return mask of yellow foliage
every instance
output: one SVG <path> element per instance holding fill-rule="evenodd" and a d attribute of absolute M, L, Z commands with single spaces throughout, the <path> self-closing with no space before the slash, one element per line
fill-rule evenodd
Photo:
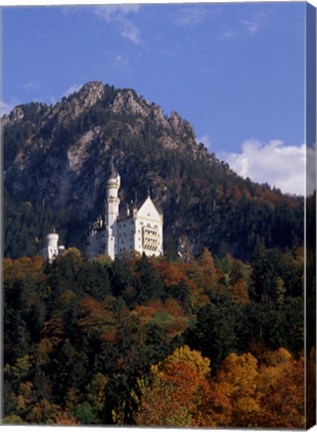
<path fill-rule="evenodd" d="M 32 258 L 26 257 L 21 257 L 14 260 L 7 258 L 3 259 L 3 265 L 4 277 L 7 281 L 19 279 L 24 280 L 28 278 L 32 278 L 36 281 L 44 280 L 43 268 L 45 261 L 42 256 L 37 255 Z"/>
<path fill-rule="evenodd" d="M 68 255 L 71 255 L 78 258 L 81 258 L 81 254 L 80 250 L 75 247 L 71 247 L 66 249 L 65 250 L 62 254 L 63 257 L 64 255 L 64 257 Z"/>
<path fill-rule="evenodd" d="M 256 388 L 256 383 L 258 375 L 257 360 L 250 353 L 246 353 L 239 356 L 232 352 L 223 362 L 220 370 L 217 376 L 219 382 L 226 382 L 232 386 L 230 393 L 245 397 L 252 396 Z"/>
<path fill-rule="evenodd" d="M 2 420 L 2 423 L 6 425 L 7 424 L 13 425 L 14 424 L 16 425 L 20 424 L 24 424 L 23 420 L 17 415 L 13 414 L 6 417 Z"/>
<path fill-rule="evenodd" d="M 185 346 L 178 348 L 169 356 L 163 361 L 156 366 L 152 366 L 154 372 L 164 371 L 168 365 L 175 363 L 185 363 L 196 372 L 199 378 L 203 378 L 210 373 L 210 359 L 202 357 L 201 353 L 197 351 L 190 349 L 186 344 Z"/>
<path fill-rule="evenodd" d="M 280 348 L 276 351 L 266 351 L 263 356 L 264 360 L 265 363 L 269 366 L 273 366 L 273 367 L 277 366 L 281 366 L 286 364 L 292 360 L 292 356 L 284 347 Z"/>

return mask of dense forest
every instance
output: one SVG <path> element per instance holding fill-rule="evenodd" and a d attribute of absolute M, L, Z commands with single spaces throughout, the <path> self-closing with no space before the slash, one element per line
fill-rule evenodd
<path fill-rule="evenodd" d="M 4 259 L 4 423 L 78 425 L 90 424 L 200 427 L 254 427 L 305 428 L 304 405 L 303 316 L 303 250 L 298 248 L 282 252 L 278 249 L 266 249 L 259 244 L 249 264 L 244 263 L 228 254 L 221 258 L 213 257 L 206 248 L 197 260 L 184 261 L 133 255 L 116 258 L 114 263 L 103 256 L 91 261 L 72 247 L 50 265 L 39 256 Z"/>

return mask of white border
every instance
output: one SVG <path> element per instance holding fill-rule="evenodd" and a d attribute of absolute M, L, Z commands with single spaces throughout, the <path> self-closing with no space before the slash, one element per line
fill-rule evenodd
<path fill-rule="evenodd" d="M 90 4 L 85 0 L 65 0 L 67 1 L 55 0 L 44 1 L 36 0 L 1 0 L 0 11 L 0 24 L 1 22 L 1 8 L 5 7 L 28 6 L 56 6 L 79 5 L 93 5 L 116 4 L 130 4 L 185 3 L 193 3 L 198 2 L 195 0 L 140 0 L 112 0 L 108 1 L 102 0 L 93 0 Z M 1 431 L 7 432 L 31 430 L 40 431 L 46 431 L 50 430 L 59 431 L 65 431 L 65 427 L 53 426 L 54 427 L 46 426 L 29 425 L 21 426 L 16 425 L 6 426 L 2 425 L 0 420 Z M 102 429 L 108 431 L 131 432 L 131 430 L 142 431 L 150 430 L 149 428 L 127 427 L 119 427 L 95 426 L 91 427 L 82 426 L 78 427 L 67 427 L 66 430 L 76 430 L 80 432 L 91 432 L 95 429 Z M 198 3 L 260 3 L 256 0 L 211 0 L 199 0 Z M 308 3 L 302 0 L 262 0 L 263 3 L 269 2 Z M 225 432 L 234 430 L 237 432 L 246 430 L 236 429 L 210 429 L 214 432 L 218 431 Z M 310 0 L 307 2 L 317 8 L 317 0 Z M 178 432 L 182 429 L 168 429 L 168 432 L 174 431 Z M 317 427 L 315 426 L 309 430 L 316 432 L 317 431 Z M 0 45 L 2 45 L 1 36 L 0 34 Z M 165 430 L 159 428 L 157 430 Z M 248 429 L 247 430 L 252 431 L 252 429 Z M 272 429 L 271 432 L 276 431 Z M 258 429 L 259 431 L 264 429 Z"/>

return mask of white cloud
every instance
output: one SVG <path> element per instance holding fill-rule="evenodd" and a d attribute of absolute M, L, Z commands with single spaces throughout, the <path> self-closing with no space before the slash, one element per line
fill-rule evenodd
<path fill-rule="evenodd" d="M 31 82 L 27 82 L 24 86 L 24 89 L 28 92 L 32 91 L 33 90 L 39 90 L 40 88 L 40 86 L 38 82 L 37 82 L 29 81 Z"/>
<path fill-rule="evenodd" d="M 129 15 L 137 13 L 140 9 L 141 5 L 131 4 L 126 5 L 110 5 L 96 6 L 92 9 L 95 16 L 99 18 L 99 19 L 108 23 L 113 22 L 117 25 L 121 36 L 127 39 L 136 45 L 141 43 L 142 41 L 140 34 L 140 31 L 135 22 L 131 20 L 128 16 Z"/>
<path fill-rule="evenodd" d="M 305 194 L 305 175 L 306 153 L 306 145 L 296 146 L 286 145 L 282 140 L 272 140 L 267 143 L 262 143 L 258 140 L 253 139 L 245 141 L 242 145 L 242 153 L 223 153 L 219 156 L 227 162 L 231 167 L 235 171 L 244 178 L 248 177 L 252 180 L 259 183 L 267 183 L 280 189 L 285 193 L 303 195 Z"/>
<path fill-rule="evenodd" d="M 11 98 L 9 102 L 1 101 L 0 107 L 1 115 L 7 114 L 8 115 L 13 110 L 15 106 L 19 105 L 19 101 L 15 98 Z"/>
<path fill-rule="evenodd" d="M 131 21 L 126 19 L 122 20 L 121 21 L 121 26 L 120 35 L 124 38 L 129 39 L 132 43 L 136 44 L 140 44 L 142 41 L 140 35 L 140 31 L 138 27 Z"/>
<path fill-rule="evenodd" d="M 205 134 L 205 135 L 197 139 L 197 143 L 203 143 L 208 150 L 211 151 L 212 144 L 210 138 L 208 134 Z"/>
<path fill-rule="evenodd" d="M 231 38 L 242 37 L 246 35 L 252 36 L 259 32 L 263 27 L 265 27 L 268 21 L 268 18 L 272 11 L 266 11 L 260 10 L 247 19 L 239 21 L 232 26 L 220 25 L 222 29 L 220 36 L 222 38 Z"/>
<path fill-rule="evenodd" d="M 238 34 L 237 30 L 234 29 L 229 27 L 225 27 L 223 31 L 220 35 L 221 38 L 228 39 L 235 38 Z"/>
<path fill-rule="evenodd" d="M 128 64 L 129 63 L 127 57 L 125 55 L 118 53 L 115 57 L 115 62 L 120 65 L 124 66 Z"/>
<path fill-rule="evenodd" d="M 203 7 L 199 7 L 188 6 L 190 7 L 185 7 L 179 10 L 176 15 L 173 23 L 180 26 L 195 25 L 199 24 L 204 21 L 207 16 L 207 10 Z"/>
<path fill-rule="evenodd" d="M 74 84 L 68 88 L 63 94 L 62 97 L 67 97 L 72 94 L 79 91 L 82 87 L 82 85 Z"/>
<path fill-rule="evenodd" d="M 13 107 L 12 105 L 3 101 L 1 103 L 1 116 L 5 114 L 9 114 L 12 111 Z"/>
<path fill-rule="evenodd" d="M 245 30 L 247 30 L 249 33 L 254 34 L 259 30 L 261 26 L 260 22 L 254 21 L 244 20 L 246 21 L 241 21 L 241 23 Z"/>
<path fill-rule="evenodd" d="M 105 21 L 109 22 L 112 20 L 117 20 L 117 19 L 132 13 L 136 13 L 140 10 L 140 5 L 134 4 L 127 4 L 125 5 L 111 5 L 95 6 L 93 10 L 95 15 Z"/>

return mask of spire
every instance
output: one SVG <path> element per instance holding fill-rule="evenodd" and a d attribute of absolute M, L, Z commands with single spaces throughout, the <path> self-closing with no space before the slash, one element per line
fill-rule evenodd
<path fill-rule="evenodd" d="M 117 173 L 116 169 L 114 165 L 113 157 L 111 157 L 110 164 L 110 177 L 108 178 L 115 178 L 117 177 Z"/>

